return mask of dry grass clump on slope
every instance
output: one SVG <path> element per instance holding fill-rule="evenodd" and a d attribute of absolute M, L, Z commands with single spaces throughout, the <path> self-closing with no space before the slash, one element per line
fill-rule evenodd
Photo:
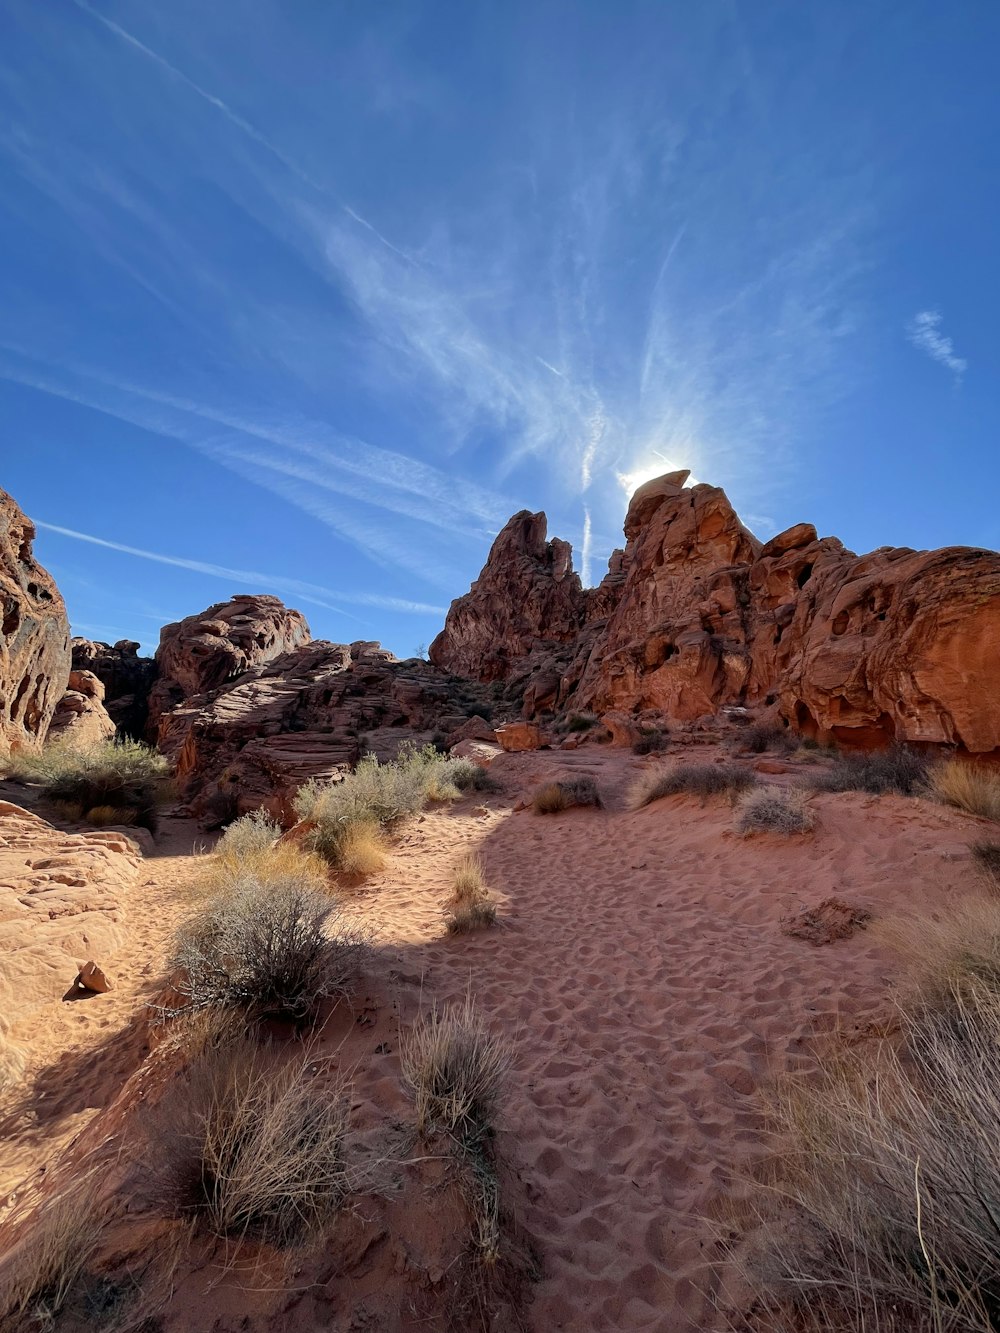
<path fill-rule="evenodd" d="M 895 794 L 914 795 L 923 790 L 927 781 L 928 762 L 924 756 L 904 745 L 893 745 L 887 749 L 870 753 L 839 756 L 828 771 L 809 776 L 809 783 L 814 789 L 833 792 L 860 791 L 872 794 Z"/>
<path fill-rule="evenodd" d="M 1000 822 L 1000 773 L 983 765 L 959 760 L 951 760 L 934 766 L 929 772 L 928 783 L 931 793 L 939 800 L 973 815 Z"/>
<path fill-rule="evenodd" d="M 985 839 L 981 839 L 972 844 L 970 848 L 974 861 L 993 887 L 1000 889 L 1000 842 Z"/>
<path fill-rule="evenodd" d="M 899 1004 L 899 1039 L 831 1061 L 809 1080 L 786 1086 L 776 1099 L 775 1114 L 781 1157 L 772 1204 L 763 1210 L 763 1242 L 755 1269 L 761 1298 L 778 1325 L 827 1330 L 870 1329 L 926 1330 L 935 1333 L 994 1333 L 1000 1326 L 1000 1237 L 996 1203 L 1000 1195 L 1000 904 L 983 898 L 938 921 L 910 919 L 884 930 L 906 957 L 912 979 Z M 780 1215 L 790 1202 L 795 1216 Z"/>
<path fill-rule="evenodd" d="M 14 755 L 7 763 L 7 775 L 15 781 L 37 783 L 48 800 L 62 808 L 68 817 L 100 823 L 132 823 L 156 832 L 159 806 L 169 793 L 169 765 L 166 759 L 148 746 L 133 740 L 111 740 L 80 747 L 67 741 L 56 742 L 40 751 Z"/>
<path fill-rule="evenodd" d="M 333 867 L 354 873 L 369 873 L 361 866 L 377 867 L 382 848 L 379 831 L 389 829 L 407 817 L 417 813 L 432 802 L 458 799 L 464 789 L 486 789 L 479 767 L 466 760 L 450 760 L 430 746 L 419 748 L 411 744 L 402 748 L 396 760 L 381 765 L 373 755 L 366 755 L 346 778 L 336 783 L 307 782 L 299 791 L 293 804 L 298 817 L 314 825 L 309 844 Z"/>
<path fill-rule="evenodd" d="M 320 1234 L 349 1192 L 345 1147 L 350 1102 L 342 1081 L 331 1081 L 316 1073 L 308 1054 L 277 1062 L 275 1054 L 245 1036 L 223 1042 L 206 1042 L 149 1117 L 146 1133 L 157 1145 L 155 1172 L 160 1173 L 164 1202 L 179 1211 L 204 1218 L 211 1233 L 225 1238 L 259 1237 L 279 1245 L 298 1243 Z"/>
<path fill-rule="evenodd" d="M 602 803 L 601 796 L 593 778 L 587 775 L 582 775 L 578 777 L 545 784 L 535 793 L 532 804 L 533 810 L 538 814 L 558 813 L 571 808 L 591 806 L 601 809 Z"/>
<path fill-rule="evenodd" d="M 368 950 L 367 938 L 357 927 L 345 924 L 332 898 L 298 874 L 262 878 L 249 871 L 233 878 L 224 891 L 213 896 L 176 934 L 172 964 L 179 979 L 178 988 L 189 1011 L 208 1007 L 239 1008 L 252 1019 L 275 1019 L 303 1023 L 313 1018 L 322 1001 L 347 993 Z"/>
<path fill-rule="evenodd" d="M 721 764 L 706 763 L 678 764 L 668 768 L 654 768 L 640 774 L 631 787 L 628 796 L 628 807 L 637 810 L 664 796 L 687 793 L 706 796 L 744 792 L 756 785 L 757 780 L 753 772 L 735 763 L 726 762 Z"/>
<path fill-rule="evenodd" d="M 101 1234 L 100 1221 L 91 1210 L 81 1206 L 81 1195 L 96 1184 L 92 1171 L 80 1178 L 74 1191 L 63 1190 L 45 1199 L 20 1229 L 17 1240 L 0 1259 L 0 1325 L 5 1330 L 45 1329 L 52 1326 L 72 1290 L 97 1252 Z"/>
<path fill-rule="evenodd" d="M 477 1139 L 491 1130 L 497 1103 L 513 1057 L 508 1041 L 491 1033 L 469 997 L 464 1003 L 433 1009 L 418 1020 L 400 1040 L 400 1056 L 403 1078 L 414 1094 L 419 1129 L 423 1134 L 439 1128 L 465 1142 Z"/>
<path fill-rule="evenodd" d="M 497 906 L 490 893 L 482 863 L 478 856 L 470 854 L 462 859 L 457 868 L 453 883 L 453 895 L 448 909 L 447 926 L 450 933 L 466 933 L 495 924 L 497 916 Z"/>
<path fill-rule="evenodd" d="M 739 801 L 737 809 L 737 830 L 746 837 L 759 832 L 775 832 L 788 835 L 809 832 L 813 827 L 813 814 L 806 806 L 802 792 L 788 791 L 776 786 L 764 786 L 750 791 Z"/>

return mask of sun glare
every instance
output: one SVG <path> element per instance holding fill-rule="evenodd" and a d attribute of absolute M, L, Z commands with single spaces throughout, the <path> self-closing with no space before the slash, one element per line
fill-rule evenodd
<path fill-rule="evenodd" d="M 680 470 L 685 465 L 661 455 L 656 455 L 653 459 L 628 472 L 620 472 L 616 474 L 618 482 L 629 497 L 644 483 L 671 472 Z M 692 475 L 685 485 L 699 485 L 698 479 Z"/>

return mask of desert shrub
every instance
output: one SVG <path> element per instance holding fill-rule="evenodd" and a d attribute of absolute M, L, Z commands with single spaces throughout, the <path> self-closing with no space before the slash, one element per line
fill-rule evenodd
<path fill-rule="evenodd" d="M 421 1017 L 400 1040 L 400 1057 L 403 1079 L 414 1095 L 419 1129 L 423 1134 L 438 1127 L 467 1145 L 491 1133 L 497 1103 L 511 1063 L 512 1051 L 506 1039 L 491 1033 L 469 997 L 463 1004 L 454 1004 Z"/>
<path fill-rule="evenodd" d="M 706 797 L 712 795 L 742 793 L 753 787 L 758 782 L 753 772 L 737 764 L 728 762 L 723 764 L 699 763 L 652 769 L 640 775 L 630 789 L 628 803 L 631 809 L 639 809 L 664 796 L 685 793 L 689 793 Z"/>
<path fill-rule="evenodd" d="M 665 732 L 656 728 L 642 729 L 642 733 L 632 746 L 632 752 L 637 755 L 643 755 L 662 752 L 669 747 L 669 738 Z"/>
<path fill-rule="evenodd" d="M 598 720 L 593 714 L 585 713 L 571 713 L 567 719 L 566 724 L 566 728 L 569 732 L 580 733 L 588 731 L 596 725 Z"/>
<path fill-rule="evenodd" d="M 1000 773 L 983 765 L 957 760 L 951 760 L 932 767 L 928 775 L 928 783 L 931 793 L 939 800 L 974 815 L 1000 822 Z"/>
<path fill-rule="evenodd" d="M 487 769 L 469 759 L 449 759 L 448 764 L 448 778 L 460 792 L 474 791 L 483 792 L 496 792 L 501 790 L 501 784 L 491 775 Z"/>
<path fill-rule="evenodd" d="M 375 822 L 359 821 L 345 826 L 338 845 L 337 868 L 345 874 L 351 876 L 366 876 L 377 873 L 385 868 L 387 845 L 382 829 Z"/>
<path fill-rule="evenodd" d="M 1000 992 L 995 982 L 965 973 L 936 994 L 939 1000 L 902 1006 L 900 1041 L 882 1043 L 873 1057 L 854 1055 L 826 1065 L 816 1077 L 785 1089 L 776 1101 L 776 1127 L 781 1155 L 774 1196 L 794 1205 L 793 1218 L 764 1215 L 762 1250 L 755 1268 L 762 1304 L 776 1315 L 791 1315 L 790 1326 L 820 1330 L 911 1329 L 937 1333 L 989 1333 L 1000 1327 L 1000 1242 L 995 1204 L 1000 1195 Z"/>
<path fill-rule="evenodd" d="M 1000 887 L 1000 842 L 983 839 L 971 844 L 970 849 L 974 860 L 977 865 L 984 873 L 993 885 Z"/>
<path fill-rule="evenodd" d="M 310 836 L 311 845 L 333 866 L 339 868 L 353 829 L 360 825 L 390 828 L 403 819 L 424 809 L 430 801 L 456 799 L 461 793 L 455 781 L 455 775 L 466 776 L 465 761 L 447 759 L 431 746 L 418 747 L 410 743 L 402 747 L 396 760 L 381 765 L 373 754 L 365 756 L 348 776 L 336 783 L 306 782 L 293 800 L 295 811 L 299 818 L 317 825 Z"/>
<path fill-rule="evenodd" d="M 738 739 L 740 747 L 754 753 L 763 753 L 771 749 L 793 749 L 797 742 L 785 727 L 772 723 L 756 723 L 747 727 Z"/>
<path fill-rule="evenodd" d="M 267 842 L 271 832 L 281 832 L 276 824 L 267 829 L 267 816 L 261 816 L 256 831 L 251 826 L 227 844 L 225 837 L 217 845 L 215 855 L 205 857 L 196 878 L 191 884 L 191 896 L 202 899 L 207 894 L 221 894 L 250 877 L 262 883 L 295 879 L 319 893 L 329 893 L 328 865 L 319 854 L 299 842 L 281 841 Z"/>
<path fill-rule="evenodd" d="M 38 783 L 46 799 L 72 812 L 73 818 L 87 818 L 91 810 L 111 807 L 118 813 L 132 812 L 131 822 L 155 832 L 159 805 L 168 793 L 169 764 L 163 756 L 144 744 L 129 740 L 98 742 L 87 747 L 76 747 L 67 742 L 57 742 L 40 751 L 14 756 L 8 767 L 8 776 L 17 781 Z"/>
<path fill-rule="evenodd" d="M 871 753 L 839 756 L 830 770 L 810 777 L 810 784 L 817 790 L 840 792 L 855 790 L 876 794 L 897 793 L 907 795 L 915 794 L 923 788 L 927 775 L 927 760 L 919 753 L 903 745 L 894 745 L 888 749 Z"/>
<path fill-rule="evenodd" d="M 282 833 L 281 825 L 263 810 L 256 810 L 237 819 L 228 826 L 216 846 L 216 852 L 219 857 L 235 866 L 250 860 L 256 860 L 273 847 Z"/>
<path fill-rule="evenodd" d="M 101 1235 L 100 1221 L 92 1209 L 81 1207 L 81 1191 L 96 1188 L 95 1172 L 91 1171 L 78 1178 L 72 1191 L 64 1190 L 45 1200 L 20 1226 L 18 1238 L 0 1260 L 0 1325 L 6 1330 L 46 1329 L 51 1327 L 70 1294 L 96 1253 Z"/>
<path fill-rule="evenodd" d="M 784 834 L 805 833 L 813 827 L 813 816 L 806 806 L 801 792 L 788 791 L 776 786 L 764 786 L 750 791 L 740 799 L 737 812 L 737 829 L 744 837 L 757 832 L 771 831 Z"/>
<path fill-rule="evenodd" d="M 574 807 L 585 806 L 602 807 L 602 802 L 599 791 L 593 778 L 586 774 L 566 780 L 545 784 L 536 791 L 533 800 L 533 808 L 536 814 L 557 813 Z"/>
<path fill-rule="evenodd" d="M 245 1037 L 239 1041 L 208 1045 L 194 1060 L 182 1080 L 151 1117 L 150 1136 L 157 1144 L 157 1170 L 164 1173 L 166 1198 L 180 1208 L 205 1218 L 211 1232 L 225 1238 L 261 1237 L 279 1245 L 301 1242 L 322 1232 L 349 1192 L 344 1149 L 350 1103 L 342 1083 L 330 1083 L 316 1073 L 308 1055 L 278 1064 L 273 1053 Z"/>
<path fill-rule="evenodd" d="M 453 882 L 453 893 L 447 916 L 447 928 L 452 933 L 466 933 L 495 924 L 497 916 L 497 908 L 488 888 L 482 863 L 479 857 L 471 854 L 462 859 L 457 868 Z"/>
<path fill-rule="evenodd" d="M 176 936 L 172 964 L 179 977 L 178 988 L 189 1011 L 212 1006 L 240 1008 L 252 1019 L 276 1018 L 301 1023 L 313 1017 L 321 1001 L 347 993 L 366 952 L 366 940 L 360 931 L 345 924 L 331 899 L 298 875 L 265 879 L 249 873 L 235 879 L 180 928 Z"/>

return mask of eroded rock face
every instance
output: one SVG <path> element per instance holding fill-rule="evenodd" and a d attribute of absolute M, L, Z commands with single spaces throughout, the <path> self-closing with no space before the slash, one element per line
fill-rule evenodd
<path fill-rule="evenodd" d="M 162 629 L 156 657 L 156 679 L 149 696 L 149 731 L 155 735 L 161 716 L 185 700 L 214 689 L 310 641 L 309 626 L 300 612 L 286 608 L 279 598 L 267 595 L 239 595 Z"/>
<path fill-rule="evenodd" d="M 859 557 L 834 537 L 820 538 L 811 524 L 798 524 L 763 545 L 743 526 L 722 489 L 701 485 L 686 487 L 687 473 L 675 473 L 648 483 L 634 495 L 625 524 L 626 547 L 614 555 L 603 583 L 572 601 L 581 626 L 573 638 L 564 615 L 552 636 L 517 616 L 539 586 L 533 562 L 511 557 L 510 544 L 495 545 L 483 574 L 466 597 L 453 604 L 444 631 L 434 645 L 436 660 L 459 663 L 472 676 L 491 680 L 500 666 L 508 677 L 538 684 L 525 690 L 525 717 L 568 707 L 626 715 L 652 710 L 672 719 L 690 722 L 728 707 L 749 705 L 784 717 L 805 734 L 866 746 L 897 740 L 956 744 L 976 754 L 1000 750 L 1000 706 L 995 687 L 1000 638 L 1000 554 L 967 548 L 922 552 L 887 547 Z M 493 624 L 511 654 L 521 645 L 520 658 L 499 657 L 490 645 Z M 509 605 L 497 607 L 503 589 Z"/>
<path fill-rule="evenodd" d="M 104 686 L 94 673 L 84 670 L 74 670 L 70 673 L 67 690 L 58 703 L 46 739 L 66 741 L 76 746 L 86 747 L 115 736 L 116 726 L 104 707 Z"/>
<path fill-rule="evenodd" d="M 521 511 L 509 521 L 496 539 L 482 573 L 467 595 L 452 602 L 443 630 L 429 647 L 430 662 L 455 674 L 487 681 L 508 676 L 516 664 L 541 643 L 573 642 L 582 627 L 586 602 L 579 576 L 573 572 L 571 545 L 558 539 L 548 541 L 546 515 Z"/>
<path fill-rule="evenodd" d="M 156 676 L 156 665 L 154 659 L 139 656 L 139 642 L 123 640 L 112 645 L 77 637 L 71 639 L 73 669 L 92 672 L 105 687 L 104 705 L 115 726 L 122 734 L 135 739 L 142 739 L 147 729 L 149 694 Z"/>
<path fill-rule="evenodd" d="M 11 497 L 0 490 L 0 756 L 18 748 L 33 747 L 44 740 L 57 704 L 65 690 L 70 668 L 69 627 L 64 603 L 51 577 L 35 560 L 31 551 L 36 530 Z"/>
<path fill-rule="evenodd" d="M 373 642 L 343 645 L 314 641 L 247 670 L 236 679 L 188 699 L 159 719 L 158 747 L 174 761 L 181 797 L 209 824 L 225 822 L 249 810 L 264 808 L 287 823 L 293 819 L 291 801 L 298 787 L 309 778 L 336 779 L 369 750 L 384 761 L 395 757 L 404 740 L 425 744 L 435 735 L 444 739 L 467 721 L 470 709 L 475 715 L 490 709 L 488 689 L 458 684 L 431 664 L 415 659 L 402 662 Z"/>

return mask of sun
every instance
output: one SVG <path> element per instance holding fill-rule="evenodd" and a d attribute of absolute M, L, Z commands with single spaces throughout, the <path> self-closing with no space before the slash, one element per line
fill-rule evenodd
<path fill-rule="evenodd" d="M 617 480 L 629 498 L 644 483 L 671 472 L 680 470 L 686 465 L 660 454 L 655 454 L 649 461 L 627 472 L 616 472 Z M 686 484 L 691 485 L 699 484 L 698 479 L 692 475 Z"/>

